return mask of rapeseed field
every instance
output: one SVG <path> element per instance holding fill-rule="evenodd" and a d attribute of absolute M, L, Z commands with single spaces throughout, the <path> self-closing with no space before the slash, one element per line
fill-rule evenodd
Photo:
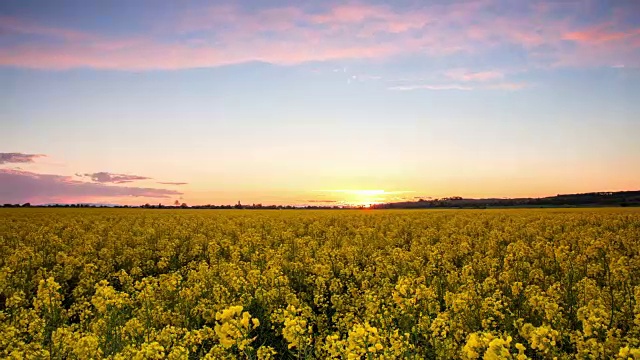
<path fill-rule="evenodd" d="M 18 359 L 423 359 L 640 359 L 640 209 L 555 209 L 368 211 L 364 210 L 308 211 L 85 209 L 0 209 L 0 357 Z"/>

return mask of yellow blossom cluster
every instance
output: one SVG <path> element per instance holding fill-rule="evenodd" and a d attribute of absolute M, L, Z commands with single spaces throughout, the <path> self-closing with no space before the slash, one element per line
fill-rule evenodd
<path fill-rule="evenodd" d="M 261 325 L 257 318 L 251 318 L 251 315 L 247 311 L 243 312 L 243 307 L 238 305 L 239 306 L 232 306 L 220 312 L 216 313 L 216 319 L 219 323 L 215 327 L 215 332 L 219 339 L 221 345 L 225 348 L 229 348 L 235 345 L 241 350 L 244 350 L 244 348 L 255 339 L 249 338 L 250 331 Z"/>
<path fill-rule="evenodd" d="M 283 324 L 282 335 L 288 343 L 288 349 L 296 348 L 299 351 L 304 353 L 306 349 L 311 343 L 311 337 L 313 333 L 313 329 L 308 323 L 301 310 L 297 309 L 294 305 L 289 305 L 282 313 L 280 316 L 276 316 L 276 320 L 280 320 Z"/>

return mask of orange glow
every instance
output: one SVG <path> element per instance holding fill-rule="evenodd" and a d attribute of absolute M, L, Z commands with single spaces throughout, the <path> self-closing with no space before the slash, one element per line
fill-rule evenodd
<path fill-rule="evenodd" d="M 317 192 L 325 192 L 334 194 L 340 198 L 339 202 L 344 205 L 355 206 L 363 206 L 368 207 L 372 205 L 403 200 L 405 199 L 397 195 L 411 193 L 415 191 L 387 191 L 380 189 L 342 189 L 340 190 L 317 190 Z"/>

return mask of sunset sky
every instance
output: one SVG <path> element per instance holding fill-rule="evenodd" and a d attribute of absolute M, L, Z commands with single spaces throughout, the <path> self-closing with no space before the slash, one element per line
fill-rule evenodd
<path fill-rule="evenodd" d="M 130 204 L 185 202 L 191 204 L 261 203 L 266 204 L 359 204 L 444 196 L 483 197 L 545 196 L 566 193 L 640 189 L 640 1 L 537 0 L 421 1 L 129 1 L 0 1 L 0 203 L 57 203 L 86 202 Z"/>

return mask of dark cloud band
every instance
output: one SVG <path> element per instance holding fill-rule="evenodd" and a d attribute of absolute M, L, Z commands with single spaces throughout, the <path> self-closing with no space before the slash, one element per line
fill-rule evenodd
<path fill-rule="evenodd" d="M 45 157 L 45 155 L 41 154 L 35 154 L 13 153 L 0 153 L 0 164 L 13 163 L 33 163 L 36 158 Z"/>
<path fill-rule="evenodd" d="M 134 181 L 144 180 L 148 180 L 152 178 L 136 175 L 121 174 L 117 174 L 106 172 L 98 172 L 96 173 L 86 173 L 82 176 L 89 177 L 92 181 L 100 183 L 126 183 Z"/>

